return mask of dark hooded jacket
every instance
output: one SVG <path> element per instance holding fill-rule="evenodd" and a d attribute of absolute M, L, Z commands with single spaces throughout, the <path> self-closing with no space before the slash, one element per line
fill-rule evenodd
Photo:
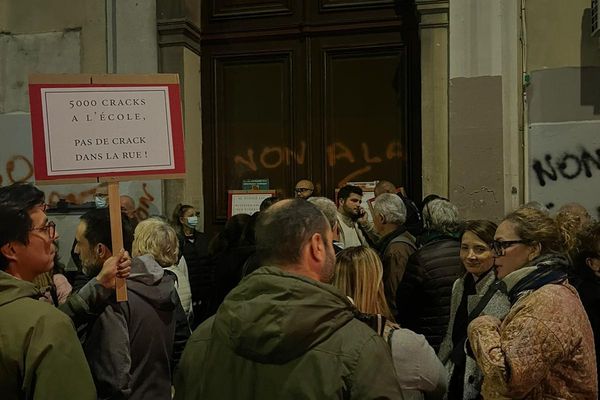
<path fill-rule="evenodd" d="M 17 279 L 0 270 L 0 397 L 5 400 L 40 399 L 96 399 L 96 394 L 90 371 L 71 321 L 67 316 L 48 303 L 38 300 L 41 295 L 32 283 Z"/>
<path fill-rule="evenodd" d="M 365 324 L 354 318 L 355 308 L 349 300 L 333 287 L 274 267 L 262 267 L 246 277 L 229 294 L 215 316 L 211 317 L 194 332 L 184 352 L 175 386 L 175 399 L 264 399 L 402 399 L 389 350 L 383 339 Z"/>
<path fill-rule="evenodd" d="M 89 326 L 84 348 L 96 386 L 99 399 L 141 399 L 148 400 L 161 399 L 170 400 L 171 393 L 172 356 L 176 322 L 176 309 L 181 307 L 174 285 L 174 277 L 165 274 L 163 269 L 149 254 L 132 259 L 131 274 L 127 281 L 128 302 L 119 303 L 111 302 L 100 316 Z"/>

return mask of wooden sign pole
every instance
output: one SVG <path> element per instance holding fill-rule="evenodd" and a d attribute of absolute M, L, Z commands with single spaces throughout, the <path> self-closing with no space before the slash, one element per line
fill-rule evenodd
<path fill-rule="evenodd" d="M 118 181 L 109 181 L 108 184 L 109 206 L 111 229 L 112 247 L 113 255 L 117 255 L 123 247 L 122 217 L 120 204 L 119 183 Z M 118 277 L 116 279 L 116 295 L 118 303 L 119 302 L 128 300 L 127 293 L 126 280 Z"/>

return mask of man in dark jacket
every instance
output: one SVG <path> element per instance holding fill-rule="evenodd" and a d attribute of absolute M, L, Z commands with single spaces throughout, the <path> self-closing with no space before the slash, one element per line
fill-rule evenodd
<path fill-rule="evenodd" d="M 404 225 L 409 233 L 416 237 L 422 233 L 423 226 L 423 222 L 421 213 L 415 202 L 406 195 L 403 187 L 398 188 L 391 182 L 385 180 L 381 180 L 375 185 L 374 192 L 375 198 L 385 193 L 396 194 L 404 203 L 406 210 L 406 220 Z"/>
<path fill-rule="evenodd" d="M 281 200 L 259 216 L 256 229 L 257 248 L 264 266 L 249 275 L 229 293 L 216 315 L 210 318 L 193 333 L 185 350 L 175 385 L 175 399 L 183 399 L 402 399 L 388 347 L 380 337 L 364 323 L 354 319 L 356 309 L 346 297 L 329 284 L 334 270 L 335 257 L 329 223 L 317 208 L 304 200 Z"/>
<path fill-rule="evenodd" d="M 424 335 L 432 347 L 437 351 L 446 332 L 449 320 L 452 287 L 455 280 L 464 274 L 464 268 L 460 260 L 460 242 L 458 238 L 460 227 L 457 208 L 447 200 L 438 198 L 425 204 L 423 211 L 423 217 L 425 224 L 425 230 L 420 239 L 421 247 L 414 253 L 409 258 L 404 276 L 397 291 L 398 322 L 404 327 Z"/>
<path fill-rule="evenodd" d="M 133 259 L 130 277 L 127 281 L 128 302 L 117 303 L 113 297 L 105 309 L 86 329 L 83 346 L 96 386 L 98 399 L 168 399 L 171 391 L 172 360 L 175 336 L 175 320 L 181 320 L 187 327 L 187 321 L 175 289 L 173 276 L 164 274 L 163 268 L 150 256 L 144 255 Z M 80 257 L 83 271 L 92 276 L 112 254 L 109 211 L 105 209 L 96 209 L 88 212 L 82 216 L 76 231 L 77 244 L 75 250 Z M 130 222 L 125 216 L 122 221 L 124 247 L 130 247 L 134 237 Z M 179 317 L 175 314 L 177 309 Z"/>

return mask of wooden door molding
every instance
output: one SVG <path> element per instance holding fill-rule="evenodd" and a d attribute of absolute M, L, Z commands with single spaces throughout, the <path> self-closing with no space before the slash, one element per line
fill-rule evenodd
<path fill-rule="evenodd" d="M 349 181 L 384 179 L 400 184 L 408 181 L 408 167 L 411 155 L 408 149 L 408 93 L 406 89 L 407 71 L 407 46 L 395 35 L 380 34 L 380 35 L 335 36 L 319 38 L 312 41 L 312 67 L 315 91 L 313 98 L 313 133 L 322 137 L 325 144 L 322 159 L 323 178 L 330 197 L 334 194 L 334 189 Z"/>
<path fill-rule="evenodd" d="M 297 118 L 305 109 L 300 99 L 293 97 L 304 89 L 296 87 L 304 80 L 304 71 L 298 60 L 302 59 L 302 49 L 291 43 L 271 44 L 269 51 L 259 46 L 229 46 L 225 49 L 214 49 L 204 54 L 203 68 L 208 68 L 203 76 L 203 129 L 205 139 L 204 146 L 205 172 L 210 171 L 211 179 L 206 181 L 205 192 L 210 199 L 211 219 L 207 224 L 223 223 L 226 218 L 226 196 L 229 189 L 241 189 L 242 179 L 270 178 L 272 189 L 285 191 L 292 186 L 297 164 L 304 165 L 310 162 L 304 138 L 304 123 Z"/>

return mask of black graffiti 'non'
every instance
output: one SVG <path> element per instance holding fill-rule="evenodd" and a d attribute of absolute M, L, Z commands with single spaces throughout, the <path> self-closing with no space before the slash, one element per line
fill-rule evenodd
<path fill-rule="evenodd" d="M 556 181 L 561 178 L 571 180 L 579 178 L 582 174 L 588 178 L 592 177 L 594 172 L 600 171 L 600 148 L 591 152 L 582 146 L 578 153 L 570 153 L 566 152 L 555 159 L 552 154 L 545 154 L 542 162 L 538 159 L 533 159 L 532 167 L 536 175 L 537 180 L 540 186 L 545 186 L 548 181 Z"/>

